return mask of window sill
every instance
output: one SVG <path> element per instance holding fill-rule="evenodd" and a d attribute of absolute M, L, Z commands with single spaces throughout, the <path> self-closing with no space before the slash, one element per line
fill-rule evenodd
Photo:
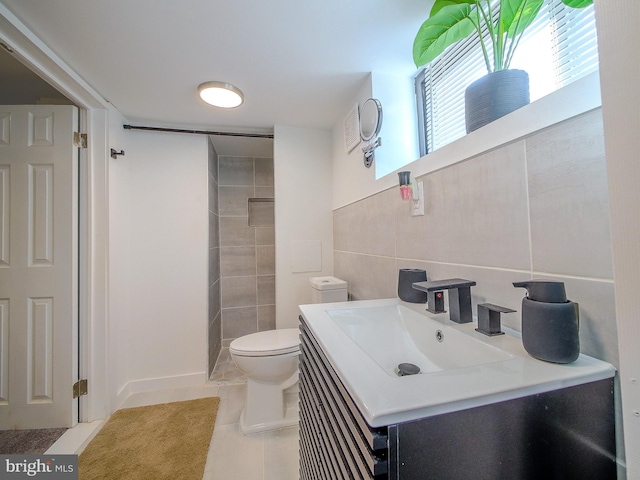
<path fill-rule="evenodd" d="M 556 91 L 449 144 L 397 170 L 388 176 L 397 183 L 397 171 L 410 170 L 414 178 L 458 163 L 534 133 L 547 127 L 589 111 L 601 106 L 599 72 L 595 72 Z"/>

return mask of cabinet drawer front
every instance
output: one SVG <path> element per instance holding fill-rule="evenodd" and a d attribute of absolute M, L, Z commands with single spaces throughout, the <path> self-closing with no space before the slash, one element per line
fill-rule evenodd
<path fill-rule="evenodd" d="M 330 437 L 321 421 L 319 414 L 312 405 L 313 400 L 309 398 L 306 391 L 301 388 L 300 397 L 301 406 L 300 417 L 300 474 L 303 479 L 336 479 L 349 478 L 348 473 L 342 468 L 336 455 L 338 453 L 328 444 Z"/>
<path fill-rule="evenodd" d="M 347 392 L 306 326 L 302 322 L 300 377 L 301 438 L 300 443 L 301 456 L 300 467 L 301 478 L 355 478 L 359 479 L 376 478 L 385 478 L 388 470 L 388 441 L 385 428 L 373 429 L 368 426 L 356 408 Z"/>

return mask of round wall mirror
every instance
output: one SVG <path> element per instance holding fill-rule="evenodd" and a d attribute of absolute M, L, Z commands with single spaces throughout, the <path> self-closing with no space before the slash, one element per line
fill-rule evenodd
<path fill-rule="evenodd" d="M 360 109 L 360 133 L 362 140 L 369 141 L 378 135 L 380 131 L 382 123 L 382 108 L 380 103 L 377 99 L 369 98 L 364 103 Z"/>

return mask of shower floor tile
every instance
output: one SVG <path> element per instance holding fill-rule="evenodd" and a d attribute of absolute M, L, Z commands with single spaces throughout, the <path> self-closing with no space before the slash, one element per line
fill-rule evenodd
<path fill-rule="evenodd" d="M 246 383 L 246 376 L 237 368 L 230 355 L 228 347 L 223 347 L 220 352 L 219 356 L 210 379 L 210 382 L 217 385 L 233 385 Z"/>

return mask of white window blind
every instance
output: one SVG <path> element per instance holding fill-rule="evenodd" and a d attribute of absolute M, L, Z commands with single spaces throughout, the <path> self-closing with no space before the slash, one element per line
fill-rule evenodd
<path fill-rule="evenodd" d="M 549 0 L 543 6 L 537 18 L 527 30 L 521 40 L 510 67 L 527 71 L 530 78 L 530 92 L 532 102 L 598 69 L 597 40 L 593 7 L 575 9 L 567 7 L 559 0 Z M 423 155 L 466 135 L 464 112 L 464 93 L 467 86 L 487 73 L 478 38 L 473 36 L 451 46 L 437 59 L 425 67 L 416 78 L 416 87 L 421 134 L 421 154 Z"/>

